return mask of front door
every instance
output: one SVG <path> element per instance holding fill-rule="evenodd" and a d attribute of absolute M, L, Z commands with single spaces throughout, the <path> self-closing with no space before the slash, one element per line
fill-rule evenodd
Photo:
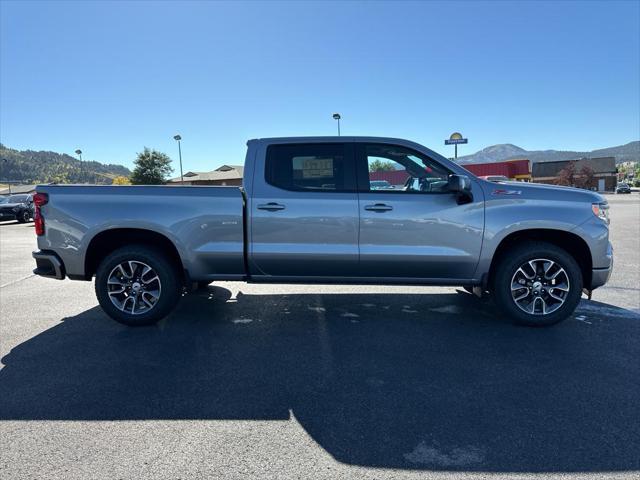
<path fill-rule="evenodd" d="M 451 172 L 434 160 L 423 154 L 406 147 L 388 144 L 358 144 L 356 150 L 359 182 L 360 236 L 360 272 L 362 276 L 432 279 L 471 279 L 478 263 L 482 242 L 484 219 L 484 204 L 479 186 L 474 186 L 474 198 L 471 202 L 459 204 L 455 194 L 448 191 L 448 176 Z"/>
<path fill-rule="evenodd" d="M 358 267 L 358 238 L 359 218 L 355 176 L 355 166 L 352 142 L 342 143 L 294 144 L 270 145 L 267 149 L 264 170 L 257 169 L 265 172 L 265 182 L 257 182 L 250 204 L 251 226 L 250 234 L 251 274 L 258 275 L 295 277 L 356 276 Z"/>

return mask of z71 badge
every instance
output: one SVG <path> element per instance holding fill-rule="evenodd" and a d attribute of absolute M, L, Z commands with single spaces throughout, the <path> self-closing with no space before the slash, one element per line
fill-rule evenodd
<path fill-rule="evenodd" d="M 499 189 L 495 189 L 492 193 L 494 195 L 521 195 L 522 191 L 518 190 Z"/>

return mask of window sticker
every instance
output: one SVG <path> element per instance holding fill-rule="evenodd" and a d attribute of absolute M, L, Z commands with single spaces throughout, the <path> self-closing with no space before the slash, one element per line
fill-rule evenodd
<path fill-rule="evenodd" d="M 294 157 L 293 162 L 294 178 L 312 179 L 315 178 L 332 178 L 334 174 L 333 158 L 320 158 L 313 156 L 309 157 Z"/>

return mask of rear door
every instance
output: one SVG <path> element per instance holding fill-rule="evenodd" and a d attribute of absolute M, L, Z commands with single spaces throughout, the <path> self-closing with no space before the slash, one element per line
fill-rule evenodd
<path fill-rule="evenodd" d="M 264 164 L 257 162 L 250 208 L 251 221 L 250 236 L 250 268 L 253 275 L 297 277 L 354 276 L 358 274 L 358 241 L 359 217 L 355 175 L 355 165 L 352 142 L 338 143 L 274 144 L 267 146 L 264 156 Z M 265 180 L 257 178 L 263 171 Z"/>
<path fill-rule="evenodd" d="M 428 279 L 469 279 L 473 276 L 481 250 L 484 221 L 483 197 L 479 187 L 474 185 L 475 198 L 471 202 L 459 204 L 455 194 L 448 191 L 448 176 L 450 172 L 442 165 L 426 155 L 403 146 L 388 144 L 362 144 L 356 144 L 359 183 L 360 229 L 360 275 L 368 277 L 398 277 Z M 382 180 L 391 183 L 390 187 L 380 187 Z"/>

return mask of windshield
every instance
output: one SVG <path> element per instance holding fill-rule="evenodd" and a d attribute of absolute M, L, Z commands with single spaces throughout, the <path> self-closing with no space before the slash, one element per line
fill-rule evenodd
<path fill-rule="evenodd" d="M 14 195 L 9 197 L 7 203 L 22 203 L 26 202 L 29 196 L 27 195 Z"/>

